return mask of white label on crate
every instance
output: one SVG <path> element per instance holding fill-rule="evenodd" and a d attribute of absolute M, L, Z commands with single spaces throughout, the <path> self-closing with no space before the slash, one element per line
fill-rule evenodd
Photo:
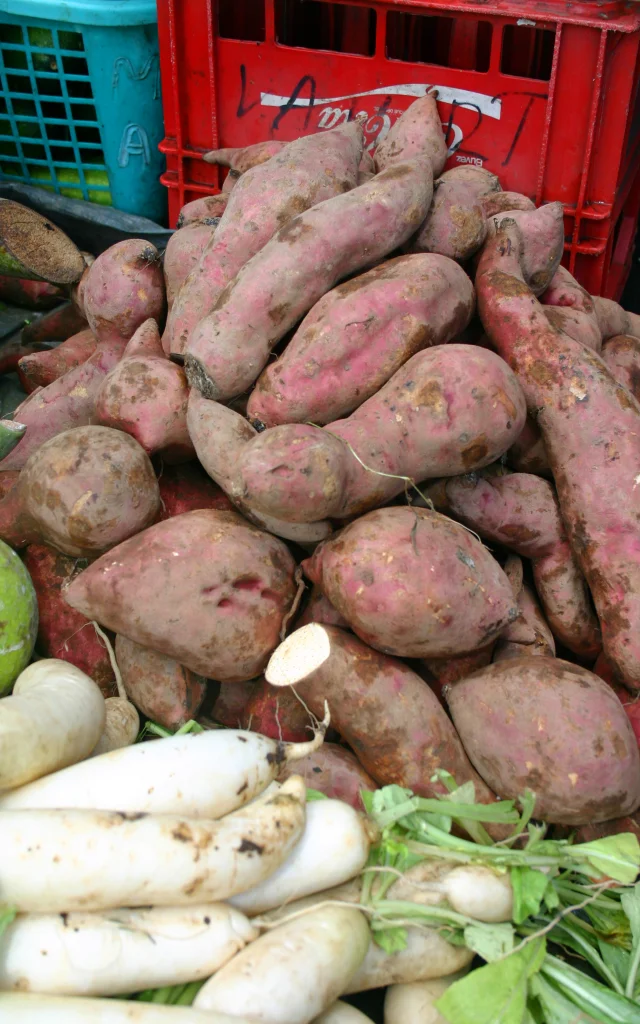
<path fill-rule="evenodd" d="M 487 94 L 445 86 L 421 83 L 412 84 L 396 84 L 346 95 L 324 98 L 314 98 L 313 107 L 321 107 L 366 96 L 383 95 L 398 95 L 418 97 L 425 95 L 430 88 L 438 88 L 438 101 L 459 106 L 467 106 L 478 111 L 484 115 L 499 120 L 501 116 L 501 99 Z M 268 107 L 281 107 L 286 106 L 309 107 L 312 99 L 299 96 L 292 100 L 291 96 L 285 96 L 261 92 L 261 105 Z"/>

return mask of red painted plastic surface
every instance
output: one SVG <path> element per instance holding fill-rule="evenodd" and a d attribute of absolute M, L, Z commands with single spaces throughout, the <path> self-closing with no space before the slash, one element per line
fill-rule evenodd
<path fill-rule="evenodd" d="M 219 188 L 218 169 L 201 161 L 203 152 L 221 146 L 243 146 L 272 137 L 286 141 L 328 128 L 362 114 L 370 148 L 417 95 L 435 85 L 439 90 L 439 104 L 450 147 L 449 167 L 472 162 L 497 173 L 504 189 L 522 192 L 539 204 L 559 199 L 565 206 L 566 265 L 591 292 L 619 298 L 628 272 L 640 202 L 639 4 L 610 2 L 471 2 L 339 0 L 157 0 L 166 137 L 160 147 L 166 155 L 171 224 L 184 203 Z"/>

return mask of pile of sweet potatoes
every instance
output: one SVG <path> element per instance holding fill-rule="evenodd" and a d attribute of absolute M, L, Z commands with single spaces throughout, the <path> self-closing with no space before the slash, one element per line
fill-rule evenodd
<path fill-rule="evenodd" d="M 230 168 L 223 193 L 187 205 L 164 256 L 143 240 L 121 241 L 86 267 L 72 294 L 83 327 L 53 350 L 28 352 L 19 364 L 29 394 L 15 414 L 25 433 L 0 463 L 0 537 L 19 551 L 33 578 L 41 612 L 37 653 L 69 660 L 92 675 L 107 695 L 117 686 L 156 725 L 173 731 L 191 718 L 258 731 L 277 741 L 304 741 L 329 703 L 333 741 L 309 762 L 307 783 L 359 806 L 359 791 L 394 782 L 427 796 L 445 792 L 442 769 L 486 802 L 536 793 L 536 817 L 567 826 L 594 825 L 633 814 L 640 805 L 640 758 L 633 696 L 640 687 L 640 318 L 586 292 L 560 264 L 565 239 L 561 204 L 536 207 L 528 196 L 502 191 L 498 177 L 481 168 L 450 166 L 435 93 L 414 101 L 373 152 L 366 152 L 358 120 L 294 141 L 212 152 L 206 159 Z M 113 662 L 92 622 L 115 642 Z"/>

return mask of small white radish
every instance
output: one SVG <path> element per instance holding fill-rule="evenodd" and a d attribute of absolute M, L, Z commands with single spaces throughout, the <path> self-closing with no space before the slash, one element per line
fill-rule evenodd
<path fill-rule="evenodd" d="M 404 984 L 391 985 L 387 988 L 384 1005 L 384 1024 L 448 1024 L 438 1011 L 435 1005 L 450 985 L 463 976 L 464 971 L 442 978 Z"/>
<path fill-rule="evenodd" d="M 363 817 L 350 806 L 338 800 L 328 799 L 307 804 L 306 823 L 302 837 L 279 869 L 256 887 L 231 898 L 232 904 L 252 916 L 280 906 L 291 901 L 343 883 L 357 875 L 366 864 L 370 846 L 370 840 Z"/>
<path fill-rule="evenodd" d="M 248 1019 L 224 1014 L 205 1013 L 186 1007 L 165 1006 L 144 1002 L 28 994 L 0 993 L 0 1019 L 3 1024 L 253 1024 Z"/>
<path fill-rule="evenodd" d="M 224 903 L 182 907 L 114 910 L 99 914 L 79 913 L 49 915 L 41 914 L 18 915 L 0 938 L 0 990 L 45 993 L 63 995 L 113 996 L 208 978 L 259 933 L 243 915 Z"/>
<path fill-rule="evenodd" d="M 331 1005 L 348 986 L 349 981 L 363 961 L 370 941 L 369 927 L 363 914 L 359 910 L 343 907 L 324 907 L 283 924 L 263 935 L 244 949 L 214 975 L 197 994 L 194 1004 L 196 1008 L 245 1016 L 261 1024 L 307 1024 Z"/>
<path fill-rule="evenodd" d="M 349 994 L 394 984 L 439 978 L 456 972 L 468 965 L 475 954 L 466 947 L 454 946 L 441 937 L 435 929 L 409 927 L 407 931 L 407 947 L 394 953 L 387 953 L 372 941 L 363 964 L 342 993 Z"/>
<path fill-rule="evenodd" d="M 140 730 L 140 722 L 138 713 L 135 707 L 128 699 L 119 697 L 110 697 L 105 700 L 105 708 L 106 716 L 104 728 L 96 746 L 92 752 L 92 757 L 133 745 Z"/>
<path fill-rule="evenodd" d="M 323 1013 L 319 1017 L 315 1018 L 312 1024 L 372 1024 L 372 1020 L 359 1010 L 351 1005 L 340 1000 L 338 1000 Z M 403 1024 L 414 1024 L 408 1017 Z"/>
<path fill-rule="evenodd" d="M 273 796 L 215 822 L 167 815 L 151 815 L 81 810 L 40 810 L 0 811 L 1 854 L 0 859 L 0 902 L 13 906 L 20 912 L 46 913 L 142 906 L 175 906 L 224 900 L 259 883 L 281 865 L 303 832 L 306 788 L 300 778 L 292 775 Z"/>
<path fill-rule="evenodd" d="M 322 743 L 322 732 L 309 743 L 280 743 L 254 732 L 233 730 L 213 730 L 200 733 L 177 736 L 142 743 L 96 757 L 7 794 L 0 795 L 0 810 L 47 808 L 89 808 L 128 812 L 173 813 L 212 819 L 219 818 L 246 804 L 265 789 L 275 777 L 283 764 L 305 756 Z"/>
<path fill-rule="evenodd" d="M 102 732 L 105 720 L 105 702 L 99 688 L 87 674 L 65 660 L 43 659 L 27 667 L 18 677 L 11 696 L 0 699 L 0 790 L 12 789 L 86 758 L 95 746 Z"/>
<path fill-rule="evenodd" d="M 443 889 L 450 906 L 459 913 L 483 922 L 496 923 L 511 921 L 513 910 L 513 891 L 509 873 L 500 874 L 483 865 L 462 865 L 453 869 L 443 880 Z"/>

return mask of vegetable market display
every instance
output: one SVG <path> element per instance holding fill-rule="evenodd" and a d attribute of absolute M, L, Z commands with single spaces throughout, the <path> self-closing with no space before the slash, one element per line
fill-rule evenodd
<path fill-rule="evenodd" d="M 0 359 L 0 373 L 17 373 L 26 398 L 0 431 L 0 1021 L 162 1024 L 371 1024 L 360 994 L 378 990 L 385 1024 L 640 1024 L 640 568 L 640 317 L 586 292 L 560 264 L 565 239 L 561 204 L 536 207 L 480 167 L 443 168 L 448 157 L 435 93 L 414 101 L 371 154 L 358 121 L 286 144 L 271 142 L 206 155 L 229 171 L 221 194 L 186 205 L 164 256 L 146 241 L 129 238 L 93 259 L 40 216 L 0 199 L 0 245 L 3 294 L 47 310 Z"/>

